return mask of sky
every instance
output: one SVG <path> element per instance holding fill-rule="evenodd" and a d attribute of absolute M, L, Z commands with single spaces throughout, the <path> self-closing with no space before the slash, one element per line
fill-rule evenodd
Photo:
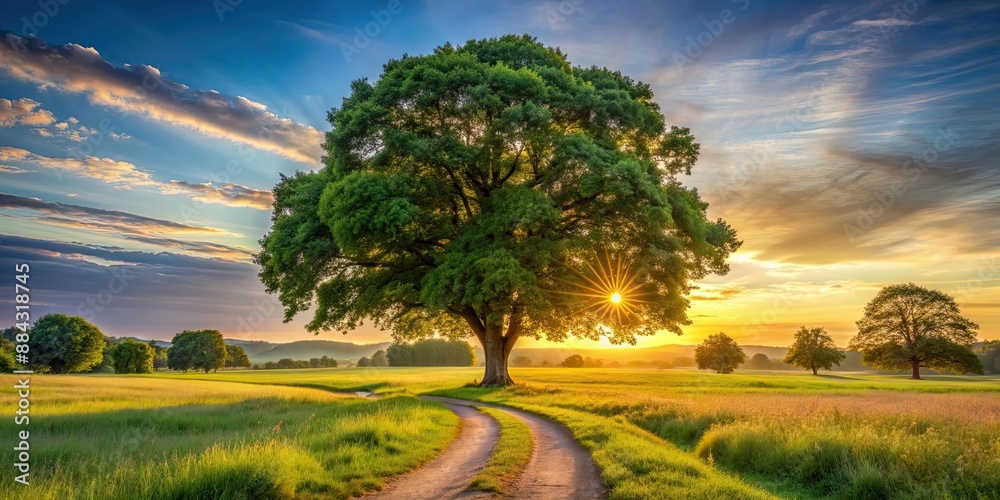
<path fill-rule="evenodd" d="M 704 279 L 691 297 L 690 324 L 680 337 L 670 333 L 640 339 L 638 346 L 696 343 L 721 330 L 745 344 L 787 345 L 798 326 L 824 326 L 838 344 L 845 347 L 866 304 L 886 284 L 913 282 L 952 294 L 968 317 L 981 325 L 980 338 L 1000 338 L 1000 3 L 929 0 L 851 2 L 738 0 L 653 2 L 470 2 L 451 0 L 324 2 L 237 0 L 158 2 L 47 0 L 8 3 L 0 14 L 0 261 L 13 290 L 15 264 L 29 263 L 32 316 L 56 312 L 84 316 L 109 335 L 167 339 L 185 329 L 216 328 L 227 337 L 281 342 L 317 338 L 303 329 L 307 314 L 285 324 L 275 299 L 265 293 L 250 258 L 270 225 L 270 192 L 280 175 L 318 169 L 327 112 L 348 94 L 352 79 L 377 79 L 385 61 L 407 54 L 424 54 L 443 44 L 524 32 L 561 49 L 575 66 L 607 66 L 651 85 L 668 124 L 689 127 L 701 144 L 701 159 L 683 183 L 698 187 L 713 219 L 719 216 L 735 227 L 744 244 L 730 259 L 731 273 Z M 345 337 L 329 331 L 318 338 L 364 342 L 387 340 L 390 333 L 361 328 Z M 0 297 L 3 324 L 14 323 L 14 291 Z M 596 342 L 573 340 L 569 346 L 594 347 Z"/>

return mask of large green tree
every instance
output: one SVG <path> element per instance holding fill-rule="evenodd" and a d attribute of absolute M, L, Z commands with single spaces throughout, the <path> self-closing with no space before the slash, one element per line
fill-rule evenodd
<path fill-rule="evenodd" d="M 31 365 L 48 366 L 52 373 L 65 373 L 84 372 L 101 363 L 107 343 L 103 333 L 95 326 L 79 316 L 70 316 L 63 314 L 50 314 L 40 318 L 30 330 L 29 349 L 29 361 Z"/>
<path fill-rule="evenodd" d="M 937 371 L 961 373 L 969 372 L 983 374 L 983 366 L 971 348 L 976 339 L 976 332 L 979 326 L 962 315 L 956 302 L 952 297 L 942 292 L 907 283 L 886 286 L 866 305 L 863 318 L 857 322 L 858 334 L 849 342 L 849 349 L 862 352 L 864 364 L 871 364 L 875 369 L 896 370 L 912 370 L 912 379 L 920 379 L 920 366 Z"/>
<path fill-rule="evenodd" d="M 389 60 L 378 81 L 356 80 L 341 107 L 330 111 L 323 170 L 282 178 L 274 190 L 273 226 L 255 258 L 267 291 L 278 293 L 288 322 L 299 312 L 314 308 L 308 330 L 352 330 L 368 319 L 403 341 L 438 334 L 454 338 L 475 337 L 486 352 L 483 385 L 510 384 L 506 361 L 516 342 L 525 335 L 559 342 L 570 336 L 624 343 L 664 330 L 681 333 L 693 281 L 712 273 L 726 274 L 728 255 L 740 246 L 734 230 L 721 220 L 709 221 L 697 190 L 682 186 L 677 177 L 691 172 L 700 148 L 687 128 L 668 127 L 649 86 L 606 68 L 572 66 L 561 51 L 544 46 L 529 36 L 509 36 L 435 48 L 433 54 Z"/>
<path fill-rule="evenodd" d="M 140 342 L 130 338 L 127 338 L 116 343 L 108 349 L 111 358 L 115 374 L 144 373 L 152 373 L 155 349 L 146 343 Z"/>
<path fill-rule="evenodd" d="M 695 360 L 699 369 L 710 369 L 722 374 L 732 373 L 738 366 L 746 362 L 746 354 L 736 341 L 724 333 L 720 332 L 709 336 L 704 342 L 695 348 Z"/>
<path fill-rule="evenodd" d="M 793 343 L 789 348 L 783 361 L 790 365 L 812 370 L 813 374 L 817 375 L 819 369 L 832 370 L 834 365 L 839 365 L 847 356 L 837 348 L 832 338 L 822 327 L 810 328 L 803 326 L 795 334 Z"/>

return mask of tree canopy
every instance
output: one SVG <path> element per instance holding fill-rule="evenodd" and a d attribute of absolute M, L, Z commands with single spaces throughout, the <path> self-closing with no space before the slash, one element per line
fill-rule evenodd
<path fill-rule="evenodd" d="M 942 292 L 907 283 L 886 286 L 866 305 L 863 318 L 857 321 L 858 333 L 849 343 L 849 348 L 862 352 L 864 363 L 870 364 L 876 369 L 905 371 L 911 369 L 913 379 L 920 379 L 919 367 L 923 367 L 942 372 L 964 373 L 969 372 L 983 374 L 983 366 L 971 348 L 976 339 L 976 332 L 979 326 L 962 315 L 956 302 L 952 297 Z"/>
<path fill-rule="evenodd" d="M 119 374 L 142 373 L 153 373 L 154 348 L 147 344 L 129 338 L 119 341 L 109 348 L 109 353 L 112 359 L 112 364 L 115 373 Z"/>
<path fill-rule="evenodd" d="M 819 369 L 832 370 L 834 365 L 839 365 L 847 356 L 837 348 L 833 340 L 823 328 L 807 328 L 803 326 L 795 334 L 794 342 L 789 348 L 784 359 L 785 363 L 803 368 L 812 370 L 813 374 L 817 374 Z"/>
<path fill-rule="evenodd" d="M 243 347 L 234 345 L 225 345 L 226 353 L 226 357 L 225 366 L 231 368 L 247 368 L 251 366 L 251 363 Z"/>
<path fill-rule="evenodd" d="M 168 367 L 175 370 L 186 371 L 190 369 L 203 370 L 208 372 L 225 366 L 227 355 L 227 349 L 221 333 L 216 330 L 205 329 L 207 330 L 185 331 L 175 336 L 172 341 L 172 346 L 168 349 L 167 356 Z"/>
<path fill-rule="evenodd" d="M 476 361 L 475 351 L 467 341 L 451 341 L 444 339 L 426 339 L 411 343 L 395 343 L 389 346 L 386 354 L 390 366 L 470 366 L 475 365 Z"/>
<path fill-rule="evenodd" d="M 722 220 L 710 221 L 697 190 L 682 186 L 677 176 L 690 173 L 700 151 L 689 129 L 667 125 L 649 86 L 606 68 L 572 66 L 563 53 L 528 36 L 511 36 L 444 45 L 429 54 L 390 60 L 377 81 L 355 80 L 341 106 L 330 111 L 323 170 L 281 178 L 274 190 L 273 226 L 255 257 L 265 289 L 279 295 L 287 320 L 312 307 L 314 311 L 308 330 L 352 330 L 369 320 L 403 340 L 442 334 L 456 339 L 474 335 L 486 351 L 484 386 L 511 383 L 505 366 L 512 347 L 522 335 L 562 342 L 569 336 L 628 343 L 663 330 L 681 334 L 693 280 L 728 272 L 726 257 L 740 246 L 734 230 Z"/>
<path fill-rule="evenodd" d="M 98 328 L 81 317 L 62 314 L 50 314 L 40 318 L 30 330 L 29 346 L 30 350 L 30 361 L 32 365 L 47 366 L 52 373 L 64 373 L 85 372 L 103 361 L 106 344 L 105 336 Z"/>
<path fill-rule="evenodd" d="M 698 369 L 710 369 L 723 374 L 731 373 L 740 365 L 746 361 L 745 353 L 738 343 L 723 332 L 709 336 L 704 342 L 695 348 L 695 359 Z"/>

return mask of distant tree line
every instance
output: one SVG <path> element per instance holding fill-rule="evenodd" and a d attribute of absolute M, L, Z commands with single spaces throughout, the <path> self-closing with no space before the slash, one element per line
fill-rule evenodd
<path fill-rule="evenodd" d="M 252 369 L 290 369 L 313 368 L 333 368 L 338 366 L 337 360 L 324 356 L 307 360 L 294 360 L 291 358 L 283 358 L 276 361 L 268 361 L 262 364 L 254 365 Z"/>
<path fill-rule="evenodd" d="M 886 287 L 866 306 L 863 318 L 857 322 L 859 331 L 849 344 L 850 352 L 840 351 L 823 328 L 799 328 L 783 360 L 771 359 L 762 352 L 747 359 L 742 347 L 724 333 L 713 334 L 696 348 L 694 358 L 682 356 L 670 361 L 628 361 L 625 366 L 634 368 L 653 367 L 662 369 L 693 366 L 728 374 L 740 366 L 752 369 L 787 369 L 797 367 L 814 372 L 839 366 L 843 369 L 860 370 L 870 365 L 879 370 L 912 370 L 913 378 L 919 378 L 920 367 L 940 372 L 1000 374 L 1000 340 L 987 341 L 977 350 L 972 349 L 979 326 L 960 315 L 953 297 L 909 283 Z M 28 332 L 29 362 L 25 367 L 40 373 L 148 373 L 161 369 L 214 371 L 223 368 L 249 368 L 251 364 L 243 347 L 225 344 L 220 331 L 207 329 L 181 332 L 175 336 L 170 347 L 161 346 L 155 341 L 141 342 L 131 338 L 105 337 L 98 328 L 81 317 L 62 314 L 49 314 L 38 319 Z M 469 342 L 427 338 L 411 344 L 398 343 L 359 360 L 356 366 L 473 366 L 476 362 L 475 352 Z M 16 361 L 14 349 L 20 330 L 14 327 L 5 329 L 0 337 L 0 371 L 9 372 L 20 367 Z M 337 367 L 337 361 L 324 356 L 306 361 L 287 358 L 253 367 L 275 369 Z M 621 363 L 574 354 L 561 361 L 560 366 L 571 368 L 622 367 Z M 514 356 L 509 364 L 521 367 L 554 365 L 548 359 L 537 364 L 528 356 Z M 899 325 L 913 325 L 907 335 L 900 334 Z M 925 318 L 916 324 L 914 318 Z"/>
<path fill-rule="evenodd" d="M 474 366 L 476 362 L 475 350 L 467 341 L 454 341 L 442 339 L 426 339 L 411 343 L 396 343 L 390 346 L 386 352 L 388 366 Z"/>

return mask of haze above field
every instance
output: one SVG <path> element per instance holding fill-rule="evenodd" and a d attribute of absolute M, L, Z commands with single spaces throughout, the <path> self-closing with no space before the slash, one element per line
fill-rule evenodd
<path fill-rule="evenodd" d="M 1000 328 L 1000 181 L 994 161 L 1000 151 L 997 83 L 1000 5 L 971 2 L 925 2 L 913 12 L 899 13 L 892 2 L 718 2 L 686 7 L 587 1 L 566 12 L 558 3 L 477 5 L 407 2 L 368 43 L 357 34 L 373 21 L 369 8 L 349 3 L 317 6 L 243 4 L 217 13 L 212 2 L 120 5 L 77 0 L 36 22 L 37 1 L 7 6 L 0 24 L 8 43 L 0 43 L 0 214 L 4 219 L 0 267 L 30 261 L 34 316 L 55 312 L 84 315 L 109 335 L 169 338 L 185 329 L 216 328 L 228 338 L 282 342 L 317 338 L 302 329 L 306 316 L 284 325 L 279 308 L 263 291 L 249 258 L 269 226 L 270 191 L 280 174 L 318 168 L 326 112 L 348 94 L 351 79 L 377 77 L 384 62 L 407 53 L 426 53 L 442 43 L 526 31 L 563 50 L 574 64 L 607 66 L 650 84 L 669 124 L 690 127 L 702 146 L 701 159 L 684 183 L 697 186 L 710 207 L 709 216 L 726 218 L 745 242 L 726 277 L 708 277 L 692 296 L 691 324 L 681 338 L 667 334 L 640 339 L 639 347 L 697 343 L 721 329 L 743 344 L 786 345 L 799 325 L 824 326 L 843 348 L 867 301 L 885 284 L 912 281 L 953 294 L 968 317 L 983 326 L 979 338 L 995 338 Z M 367 343 L 388 341 L 389 334 L 365 327 L 347 337 L 331 332 L 318 339 Z M 573 340 L 557 347 L 569 351 L 610 346 L 606 343 Z M 13 323 L 12 295 L 6 295 L 2 327 Z M 526 339 L 518 348 L 554 346 Z"/>

